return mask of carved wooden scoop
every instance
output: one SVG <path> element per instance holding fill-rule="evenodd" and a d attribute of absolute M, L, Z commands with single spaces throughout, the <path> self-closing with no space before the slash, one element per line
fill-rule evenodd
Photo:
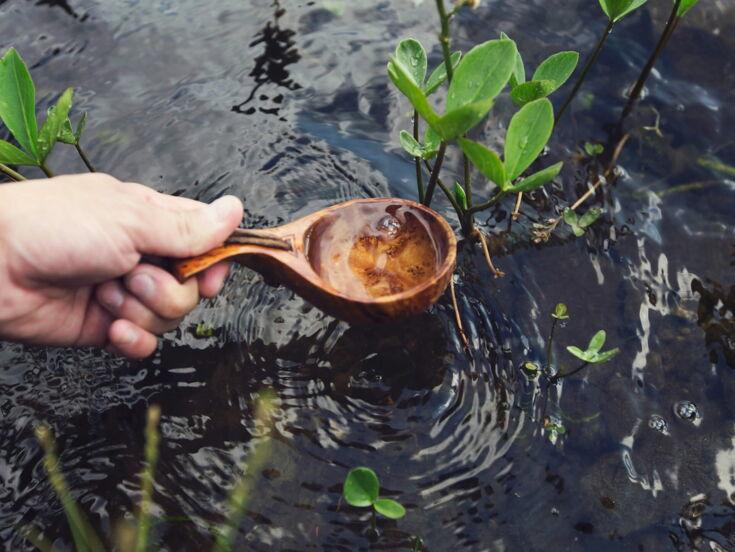
<path fill-rule="evenodd" d="M 237 229 L 224 245 L 200 256 L 175 262 L 174 273 L 180 280 L 184 280 L 225 259 L 230 259 L 250 267 L 267 277 L 291 288 L 314 305 L 338 318 L 354 323 L 375 322 L 420 313 L 437 301 L 446 288 L 452 275 L 456 258 L 456 239 L 449 224 L 433 210 L 412 201 L 393 198 L 352 200 L 324 209 L 282 226 L 260 230 Z"/>

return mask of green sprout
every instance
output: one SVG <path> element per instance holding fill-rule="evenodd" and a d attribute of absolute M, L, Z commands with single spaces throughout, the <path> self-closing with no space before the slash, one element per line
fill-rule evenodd
<path fill-rule="evenodd" d="M 0 170 L 15 181 L 26 180 L 23 176 L 8 166 L 34 166 L 39 168 L 50 178 L 53 174 L 45 162 L 58 141 L 74 145 L 78 152 L 89 169 L 94 170 L 80 146 L 79 141 L 86 125 L 86 115 L 83 115 L 74 131 L 68 116 L 72 106 L 73 88 L 67 88 L 60 96 L 55 104 L 48 109 L 45 121 L 39 129 L 36 114 L 36 93 L 34 84 L 25 62 L 14 48 L 10 48 L 0 59 L 0 118 L 18 144 L 18 146 L 0 139 Z"/>
<path fill-rule="evenodd" d="M 568 346 L 567 351 L 579 359 L 590 364 L 600 364 L 606 362 L 611 359 L 619 353 L 619 349 L 615 348 L 602 352 L 601 351 L 606 339 L 606 331 L 600 330 L 593 335 L 585 351 L 575 346 Z"/>
<path fill-rule="evenodd" d="M 379 496 L 379 481 L 377 475 L 372 469 L 365 467 L 358 467 L 350 470 L 345 479 L 343 486 L 343 496 L 348 504 L 355 507 L 362 508 L 370 507 L 376 512 L 390 519 L 399 519 L 405 516 L 405 508 L 397 501 Z"/>
<path fill-rule="evenodd" d="M 585 214 L 580 217 L 576 212 L 567 207 L 564 211 L 562 216 L 565 223 L 570 226 L 575 236 L 580 237 L 584 235 L 587 228 L 593 224 L 602 214 L 602 210 L 598 208 L 590 208 Z"/>
<path fill-rule="evenodd" d="M 555 307 L 554 311 L 551 315 L 554 319 L 559 320 L 565 320 L 569 319 L 568 310 L 566 304 L 562 303 L 558 303 Z"/>
<path fill-rule="evenodd" d="M 603 153 L 604 151 L 604 147 L 601 143 L 585 142 L 583 148 L 586 154 L 590 157 L 594 157 Z"/>

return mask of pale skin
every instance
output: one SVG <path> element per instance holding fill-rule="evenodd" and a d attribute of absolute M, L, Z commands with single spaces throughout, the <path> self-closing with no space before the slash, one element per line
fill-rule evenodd
<path fill-rule="evenodd" d="M 182 283 L 163 268 L 142 261 L 142 257 L 182 258 L 200 254 L 224 242 L 243 219 L 241 200 L 227 195 L 208 205 L 194 200 L 162 194 L 140 184 L 121 182 L 111 176 L 95 173 L 0 185 L 0 339 L 38 345 L 104 347 L 117 354 L 136 359 L 147 357 L 156 351 L 158 336 L 177 327 L 184 316 L 194 308 L 202 297 L 214 297 L 222 288 L 230 266 L 222 263 Z"/>

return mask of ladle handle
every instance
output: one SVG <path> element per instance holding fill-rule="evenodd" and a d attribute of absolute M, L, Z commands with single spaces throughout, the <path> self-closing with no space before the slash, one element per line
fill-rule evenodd
<path fill-rule="evenodd" d="M 292 244 L 288 241 L 266 231 L 254 229 L 245 229 L 237 228 L 226 241 L 224 245 L 198 256 L 174 261 L 173 266 L 173 273 L 182 282 L 193 276 L 222 261 L 232 257 L 245 254 L 241 246 L 250 245 L 266 249 L 274 249 L 288 251 L 292 251 Z"/>

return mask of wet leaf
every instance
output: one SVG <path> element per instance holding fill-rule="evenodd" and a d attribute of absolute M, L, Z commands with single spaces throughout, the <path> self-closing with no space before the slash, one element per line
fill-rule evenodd
<path fill-rule="evenodd" d="M 597 143 L 585 142 L 584 146 L 584 150 L 590 157 L 594 156 L 599 155 L 604 152 L 604 145 Z"/>
<path fill-rule="evenodd" d="M 589 343 L 587 348 L 587 352 L 597 353 L 601 349 L 605 342 L 606 338 L 606 332 L 603 330 L 599 330 L 591 339 Z"/>
<path fill-rule="evenodd" d="M 425 159 L 428 159 L 436 155 L 440 146 L 441 138 L 433 128 L 429 127 L 425 130 L 424 141 Z"/>
<path fill-rule="evenodd" d="M 601 215 L 603 211 L 599 208 L 590 208 L 586 213 L 579 218 L 579 226 L 583 228 L 587 228 L 597 220 Z"/>
<path fill-rule="evenodd" d="M 424 154 L 424 149 L 414 138 L 408 131 L 402 130 L 399 135 L 400 142 L 404 150 L 412 156 L 421 158 Z"/>
<path fill-rule="evenodd" d="M 677 17 L 682 17 L 692 8 L 700 1 L 698 0 L 682 0 L 677 11 Z"/>
<path fill-rule="evenodd" d="M 596 354 L 593 363 L 597 364 L 606 362 L 611 359 L 619 353 L 619 348 L 615 348 L 601 353 Z"/>
<path fill-rule="evenodd" d="M 510 96 L 515 105 L 521 107 L 530 102 L 547 96 L 553 92 L 556 88 L 554 82 L 549 80 L 532 80 L 519 85 L 512 89 Z"/>
<path fill-rule="evenodd" d="M 522 107 L 511 119 L 506 136 L 504 161 L 508 179 L 513 180 L 529 167 L 541 152 L 550 138 L 554 123 L 553 107 L 547 99 L 543 98 L 531 102 Z"/>
<path fill-rule="evenodd" d="M 343 489 L 343 495 L 346 501 L 351 505 L 357 507 L 369 507 L 378 499 L 379 489 L 379 483 L 377 475 L 372 469 L 364 467 L 360 467 L 351 469 L 344 482 Z"/>
<path fill-rule="evenodd" d="M 11 165 L 15 165 L 38 166 L 36 160 L 28 154 L 10 143 L 0 139 L 0 163 Z"/>
<path fill-rule="evenodd" d="M 492 97 L 479 101 L 461 106 L 445 114 L 433 123 L 429 123 L 445 141 L 453 140 L 463 135 L 469 130 L 475 126 L 482 120 L 492 107 L 493 103 Z"/>
<path fill-rule="evenodd" d="M 569 319 L 567 306 L 563 303 L 558 303 L 555 307 L 554 311 L 551 316 L 559 320 L 564 320 Z"/>
<path fill-rule="evenodd" d="M 562 86 L 569 78 L 573 73 L 579 61 L 579 53 L 574 51 L 561 51 L 550 56 L 540 64 L 534 73 L 533 78 L 534 81 L 542 81 L 546 80 L 554 82 L 554 91 Z"/>
<path fill-rule="evenodd" d="M 513 193 L 526 192 L 536 189 L 546 184 L 554 179 L 558 175 L 562 168 L 564 162 L 559 162 L 533 174 L 510 187 L 510 191 Z"/>
<path fill-rule="evenodd" d="M 46 118 L 38 136 L 38 154 L 39 160 L 42 164 L 53 148 L 64 125 L 68 119 L 68 115 L 72 105 L 73 89 L 69 88 L 62 93 L 56 104 L 48 109 Z"/>
<path fill-rule="evenodd" d="M 415 82 L 409 69 L 402 64 L 398 59 L 392 58 L 389 62 L 387 68 L 389 77 L 395 85 L 408 99 L 420 115 L 426 120 L 429 125 L 434 126 L 438 117 L 429 104 L 427 99 L 419 84 Z"/>
<path fill-rule="evenodd" d="M 606 340 L 606 334 L 604 330 L 599 330 L 591 339 L 586 350 L 582 350 L 575 346 L 568 346 L 567 351 L 579 359 L 591 364 L 599 364 L 607 361 L 611 359 L 619 353 L 618 347 L 601 353 L 600 351 Z"/>
<path fill-rule="evenodd" d="M 432 72 L 426 81 L 424 88 L 424 92 L 427 96 L 436 91 L 447 78 L 446 65 L 443 60 Z M 453 70 L 457 67 L 462 55 L 460 51 L 457 51 L 451 54 L 450 59 Z"/>
<path fill-rule="evenodd" d="M 468 206 L 466 194 L 464 188 L 457 182 L 455 182 L 454 189 L 455 200 L 462 208 L 466 210 Z"/>
<path fill-rule="evenodd" d="M 458 65 L 448 91 L 446 103 L 446 111 L 451 112 L 461 107 L 480 102 L 486 102 L 495 98 L 508 82 L 514 67 L 517 50 L 514 43 L 508 39 L 491 40 L 476 46 L 465 55 Z"/>
<path fill-rule="evenodd" d="M 567 346 L 567 351 L 577 358 L 586 362 L 590 362 L 589 361 L 590 354 L 589 356 L 586 351 L 582 351 L 579 347 L 573 346 Z"/>
<path fill-rule="evenodd" d="M 566 208 L 562 215 L 565 223 L 570 226 L 575 236 L 580 237 L 584 235 L 585 231 L 579 224 L 579 219 L 577 214 L 572 210 L 570 208 Z"/>
<path fill-rule="evenodd" d="M 413 38 L 409 38 L 400 41 L 395 51 L 395 59 L 407 68 L 413 79 L 416 84 L 423 86 L 426 75 L 427 67 L 427 58 L 425 50 L 419 41 Z"/>
<path fill-rule="evenodd" d="M 497 185 L 502 189 L 506 189 L 508 187 L 506 171 L 503 163 L 497 154 L 483 145 L 468 139 L 459 139 L 458 141 L 461 149 L 476 168 L 486 177 Z"/>
<path fill-rule="evenodd" d="M 599 0 L 600 5 L 610 21 L 617 22 L 625 16 L 641 6 L 645 4 L 646 0 Z"/>
<path fill-rule="evenodd" d="M 374 509 L 380 514 L 390 519 L 399 519 L 405 516 L 406 512 L 404 507 L 401 504 L 394 500 L 386 498 L 378 498 L 373 504 Z"/>
<path fill-rule="evenodd" d="M 526 79 L 525 73 L 525 69 L 522 57 L 516 45 L 516 55 L 514 63 L 513 71 L 509 80 L 511 89 L 513 89 L 520 84 L 524 83 Z M 502 32 L 500 34 L 501 39 L 511 40 L 506 33 Z"/>
<path fill-rule="evenodd" d="M 38 134 L 37 122 L 35 112 L 35 88 L 25 63 L 14 48 L 10 48 L 0 60 L 0 118 L 22 148 L 38 161 L 38 146 L 37 142 Z"/>

